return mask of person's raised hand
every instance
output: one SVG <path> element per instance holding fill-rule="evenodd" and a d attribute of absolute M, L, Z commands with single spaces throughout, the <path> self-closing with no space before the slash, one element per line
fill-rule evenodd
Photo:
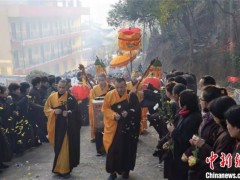
<path fill-rule="evenodd" d="M 124 111 L 120 114 L 124 117 L 127 117 L 128 113 L 127 111 Z"/>

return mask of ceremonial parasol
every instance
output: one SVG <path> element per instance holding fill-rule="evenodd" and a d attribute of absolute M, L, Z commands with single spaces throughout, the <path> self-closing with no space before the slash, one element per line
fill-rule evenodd
<path fill-rule="evenodd" d="M 120 68 L 128 65 L 128 63 L 133 61 L 136 57 L 137 55 L 137 51 L 133 51 L 130 53 L 131 52 L 126 52 L 121 55 L 119 55 L 113 58 L 110 63 L 110 67 L 113 68 L 118 68 L 116 67 Z"/>

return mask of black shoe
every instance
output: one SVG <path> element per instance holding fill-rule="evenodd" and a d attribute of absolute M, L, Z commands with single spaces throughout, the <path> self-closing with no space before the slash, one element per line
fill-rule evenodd
<path fill-rule="evenodd" d="M 62 174 L 59 173 L 58 176 L 61 178 L 65 179 L 69 179 L 70 177 L 70 173 Z"/>
<path fill-rule="evenodd" d="M 114 174 L 110 174 L 110 177 L 109 175 L 108 180 L 113 180 L 117 178 L 117 176 L 115 172 Z"/>
<path fill-rule="evenodd" d="M 37 147 L 43 144 L 39 142 L 38 142 L 34 144 L 34 147 Z"/>
<path fill-rule="evenodd" d="M 49 141 L 46 137 L 46 139 L 42 139 L 41 142 L 44 143 L 49 143 Z"/>
<path fill-rule="evenodd" d="M 160 153 L 160 150 L 155 150 L 153 154 L 154 157 L 158 157 Z"/>
<path fill-rule="evenodd" d="M 129 177 L 129 171 L 127 172 L 123 172 L 122 175 L 123 179 L 128 179 Z"/>
<path fill-rule="evenodd" d="M 103 154 L 98 152 L 97 152 L 96 156 L 103 156 Z"/>
<path fill-rule="evenodd" d="M 18 157 L 23 155 L 24 151 L 22 150 L 14 150 L 14 154 Z M 1 164 L 0 166 L 1 168 Z"/>
<path fill-rule="evenodd" d="M 9 166 L 2 163 L 0 163 L 0 169 L 5 169 L 9 167 Z"/>

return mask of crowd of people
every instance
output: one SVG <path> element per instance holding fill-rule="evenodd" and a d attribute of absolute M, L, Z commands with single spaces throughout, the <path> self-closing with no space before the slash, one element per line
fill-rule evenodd
<path fill-rule="evenodd" d="M 15 83 L 10 83 L 8 87 L 4 85 L 0 85 L 0 155 L 0 168 L 3 169 L 9 166 L 3 163 L 10 161 L 14 155 L 20 155 L 30 148 L 39 146 L 43 143 L 49 142 L 47 135 L 47 118 L 44 113 L 44 105 L 47 99 L 52 93 L 57 91 L 57 86 L 56 86 L 61 79 L 61 77 L 56 77 L 52 75 L 51 76 L 35 77 L 31 80 L 31 84 L 27 82 Z"/>
<path fill-rule="evenodd" d="M 186 76 L 181 72 L 175 72 L 166 76 L 165 94 L 167 97 L 165 100 L 160 98 L 158 103 L 161 103 L 161 108 L 148 115 L 148 119 L 159 134 L 159 141 L 156 150 L 153 155 L 159 157 L 159 163 L 164 163 L 164 178 L 176 180 L 177 179 L 186 179 L 193 180 L 206 178 L 206 173 L 239 173 L 238 158 L 239 154 L 240 116 L 240 106 L 236 104 L 235 100 L 229 96 L 226 89 L 217 86 L 214 78 L 210 76 L 204 76 L 199 80 L 198 89 L 199 89 L 198 96 L 196 90 L 197 84 L 189 86 Z M 167 105 L 170 109 L 171 115 L 164 119 L 169 111 L 165 111 Z M 155 102 L 157 96 L 155 95 L 151 100 Z M 164 101 L 170 102 L 164 105 Z M 148 108 L 153 108 L 153 106 Z"/>
<path fill-rule="evenodd" d="M 240 149 L 239 143 L 240 135 L 240 107 L 228 93 L 226 89 L 217 86 L 214 78 L 210 76 L 203 76 L 198 83 L 194 75 L 177 71 L 167 74 L 163 79 L 158 79 L 161 85 L 157 86 L 151 83 L 143 86 L 143 74 L 135 71 L 130 78 L 125 76 L 111 78 L 103 73 L 97 75 L 96 79 L 90 82 L 82 72 L 77 73 L 78 84 L 72 85 L 71 80 L 53 76 L 32 78 L 31 82 L 12 83 L 7 87 L 0 84 L 0 169 L 8 168 L 6 162 L 10 161 L 14 154 L 20 154 L 30 148 L 49 142 L 54 146 L 55 155 L 52 172 L 68 179 L 71 170 L 79 164 L 80 142 L 80 127 L 90 124 L 91 131 L 88 136 L 92 143 L 96 143 L 96 151 L 98 156 L 106 155 L 106 171 L 110 174 L 108 180 L 116 179 L 118 174 L 127 179 L 131 170 L 134 170 L 139 135 L 147 129 L 147 121 L 155 129 L 159 136 L 154 156 L 158 157 L 159 163 L 164 163 L 164 178 L 176 180 L 185 179 L 204 179 L 207 172 L 239 172 L 240 163 L 238 158 Z M 102 102 L 101 107 L 102 116 L 96 116 L 95 102 Z M 223 160 L 231 155 L 233 164 L 230 168 L 229 160 Z"/>

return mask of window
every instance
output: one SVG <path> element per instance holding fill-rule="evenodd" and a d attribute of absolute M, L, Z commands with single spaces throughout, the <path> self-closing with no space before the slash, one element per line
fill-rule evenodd
<path fill-rule="evenodd" d="M 11 23 L 11 31 L 13 39 L 16 39 L 16 28 L 15 23 Z"/>
<path fill-rule="evenodd" d="M 13 55 L 14 61 L 14 65 L 17 69 L 19 66 L 19 62 L 18 51 L 14 51 Z"/>
<path fill-rule="evenodd" d="M 31 37 L 30 32 L 30 23 L 28 22 L 26 22 L 26 28 L 27 38 L 30 38 Z"/>
<path fill-rule="evenodd" d="M 32 53 L 32 49 L 30 48 L 28 48 L 28 56 L 30 64 L 33 64 Z"/>

